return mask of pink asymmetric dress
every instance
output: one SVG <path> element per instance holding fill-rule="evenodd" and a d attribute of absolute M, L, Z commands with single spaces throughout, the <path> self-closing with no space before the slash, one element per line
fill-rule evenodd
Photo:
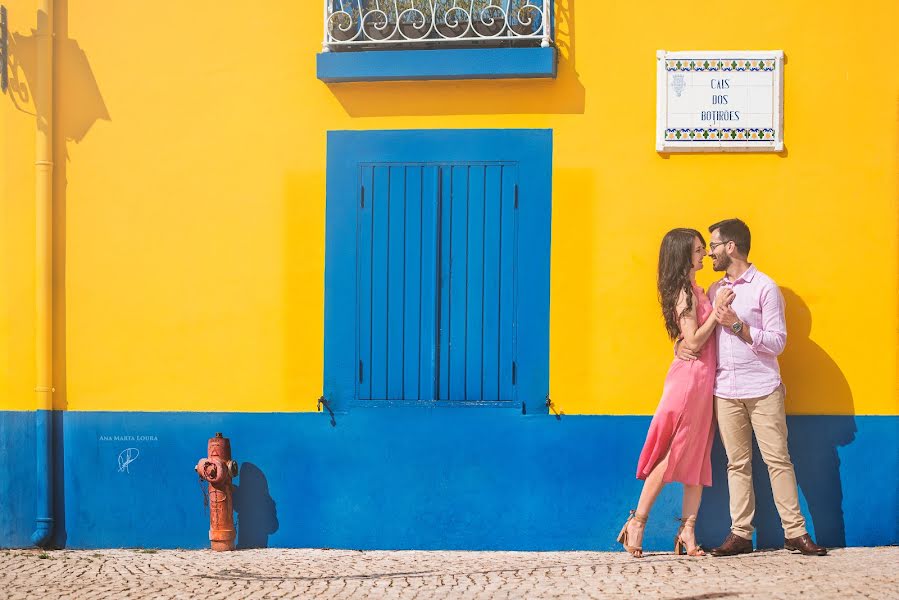
<path fill-rule="evenodd" d="M 638 462 L 637 479 L 645 479 L 670 449 L 667 468 L 663 476 L 664 483 L 677 482 L 689 485 L 712 486 L 710 455 L 714 433 L 713 412 L 713 392 L 717 363 L 716 340 L 714 333 L 703 346 L 698 359 L 694 361 L 673 360 L 666 377 L 662 396 L 650 425 L 646 440 Z M 697 302 L 697 320 L 701 325 L 712 315 L 713 307 L 704 291 L 694 283 L 693 288 Z"/>

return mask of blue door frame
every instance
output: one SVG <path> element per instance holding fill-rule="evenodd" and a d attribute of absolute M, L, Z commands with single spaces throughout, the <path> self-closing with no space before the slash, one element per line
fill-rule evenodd
<path fill-rule="evenodd" d="M 518 191 L 518 259 L 521 267 L 517 273 L 518 321 L 516 362 L 516 406 L 526 413 L 545 414 L 549 382 L 549 296 L 552 142 L 552 130 L 398 130 L 394 131 L 333 131 L 328 133 L 326 198 L 324 395 L 334 410 L 346 410 L 356 399 L 359 368 L 357 357 L 357 270 L 358 208 L 360 200 L 359 169 L 368 164 L 449 164 L 494 163 L 515 164 L 523 182 Z"/>

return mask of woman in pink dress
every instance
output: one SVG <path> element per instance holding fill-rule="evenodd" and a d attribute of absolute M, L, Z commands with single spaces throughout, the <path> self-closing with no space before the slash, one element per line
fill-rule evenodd
<path fill-rule="evenodd" d="M 618 538 L 628 552 L 638 558 L 642 557 L 642 541 L 645 524 L 652 506 L 664 485 L 671 482 L 683 483 L 683 496 L 681 525 L 675 537 L 675 553 L 701 557 L 704 553 L 695 541 L 695 523 L 700 503 L 703 486 L 712 486 L 710 456 L 713 437 L 713 386 L 717 364 L 716 352 L 714 307 L 695 280 L 696 271 L 703 268 L 703 258 L 707 255 L 704 237 L 696 230 L 679 228 L 666 233 L 661 245 L 658 268 L 658 293 L 668 335 L 672 340 L 683 338 L 683 344 L 700 354 L 696 361 L 673 360 L 665 380 L 662 396 L 651 423 L 638 464 L 637 475 L 644 483 L 636 510 L 632 510 Z M 727 288 L 715 302 L 727 304 L 733 300 L 733 292 Z"/>

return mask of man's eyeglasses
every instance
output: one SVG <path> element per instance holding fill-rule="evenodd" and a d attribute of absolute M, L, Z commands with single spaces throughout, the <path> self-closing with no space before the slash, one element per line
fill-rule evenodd
<path fill-rule="evenodd" d="M 714 251 L 717 246 L 723 245 L 731 241 L 732 240 L 725 240 L 727 241 L 715 242 L 710 242 L 709 246 L 710 250 L 710 251 Z"/>

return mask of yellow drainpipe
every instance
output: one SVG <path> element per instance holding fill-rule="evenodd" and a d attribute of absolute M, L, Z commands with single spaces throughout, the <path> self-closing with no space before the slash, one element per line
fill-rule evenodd
<path fill-rule="evenodd" d="M 52 200 L 53 156 L 52 152 L 53 80 L 53 0 L 40 0 L 36 37 L 37 51 L 36 85 L 34 91 L 37 124 L 36 139 L 36 180 L 35 189 L 36 211 L 36 255 L 35 259 L 36 313 L 35 353 L 36 361 L 36 466 L 37 498 L 36 529 L 31 539 L 37 545 L 46 545 L 51 539 L 53 528 L 53 468 L 52 453 L 53 445 L 52 424 L 53 395 L 52 378 L 52 305 L 53 297 L 52 276 Z"/>

